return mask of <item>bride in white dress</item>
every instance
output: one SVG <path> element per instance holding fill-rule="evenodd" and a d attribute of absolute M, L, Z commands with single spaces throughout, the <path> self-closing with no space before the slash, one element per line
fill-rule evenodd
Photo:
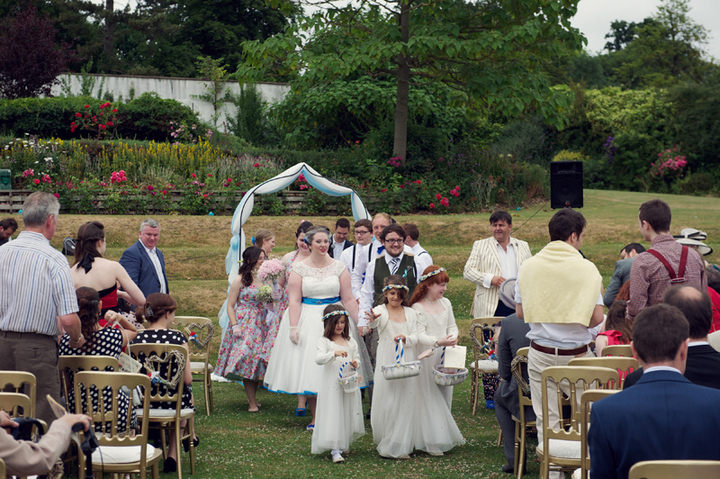
<path fill-rule="evenodd" d="M 312 413 L 312 421 L 307 429 L 314 428 L 316 397 L 322 378 L 322 367 L 315 362 L 317 344 L 323 333 L 322 317 L 324 308 L 330 304 L 341 303 L 351 316 L 350 335 L 359 344 L 363 343 L 358 338 L 356 323 L 358 307 L 352 293 L 350 275 L 342 262 L 333 259 L 328 255 L 330 232 L 326 227 L 316 226 L 306 232 L 305 239 L 311 251 L 310 256 L 303 260 L 293 263 L 288 283 L 289 305 L 282 318 L 277 337 L 271 352 L 264 380 L 265 385 L 270 391 L 288 394 L 300 394 L 308 396 L 308 404 Z M 365 371 L 360 373 L 363 378 L 361 387 L 366 386 L 370 373 Z M 366 351 L 361 350 L 361 365 L 369 364 Z"/>

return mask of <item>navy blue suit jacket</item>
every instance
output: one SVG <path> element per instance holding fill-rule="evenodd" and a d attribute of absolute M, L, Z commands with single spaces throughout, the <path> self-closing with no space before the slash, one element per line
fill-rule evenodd
<path fill-rule="evenodd" d="M 685 459 L 708 460 L 720 460 L 720 390 L 705 387 L 694 384 L 678 373 L 670 371 L 655 371 L 645 374 L 633 387 L 601 400 L 593 406 L 588 436 L 591 465 L 590 477 L 594 479 L 627 478 L 629 470 L 636 462 L 647 460 L 678 460 Z"/>
<path fill-rule="evenodd" d="M 165 272 L 165 264 L 164 257 L 161 251 L 155 248 L 162 268 L 163 278 L 159 279 L 155 268 L 145 248 L 139 240 L 124 251 L 119 262 L 126 270 L 131 278 L 141 290 L 146 297 L 151 293 L 160 292 L 160 281 L 164 282 L 166 290 L 169 292 L 168 284 Z"/>

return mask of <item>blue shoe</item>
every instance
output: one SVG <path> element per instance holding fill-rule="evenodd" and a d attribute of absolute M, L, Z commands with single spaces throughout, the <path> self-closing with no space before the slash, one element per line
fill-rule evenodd
<path fill-rule="evenodd" d="M 295 413 L 296 416 L 300 417 L 304 417 L 306 414 L 306 408 L 296 408 Z"/>
<path fill-rule="evenodd" d="M 494 400 L 486 400 L 486 408 L 492 410 L 494 410 L 495 409 Z"/>

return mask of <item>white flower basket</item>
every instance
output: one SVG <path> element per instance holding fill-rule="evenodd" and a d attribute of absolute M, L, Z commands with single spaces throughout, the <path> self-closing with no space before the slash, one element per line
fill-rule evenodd
<path fill-rule="evenodd" d="M 356 369 L 351 366 L 349 362 L 344 362 L 341 366 L 339 370 L 339 376 L 338 380 L 343 389 L 345 393 L 353 393 L 359 390 L 359 375 L 356 370 Z M 350 370 L 352 371 L 343 376 L 344 370 L 348 365 Z"/>
<path fill-rule="evenodd" d="M 436 384 L 442 386 L 451 386 L 462 383 L 468 377 L 468 370 L 465 368 L 445 367 L 445 359 L 446 347 L 443 347 L 443 351 L 441 356 L 440 363 L 433 368 L 433 377 Z M 462 353 L 463 357 L 465 352 L 463 347 Z"/>
<path fill-rule="evenodd" d="M 402 379 L 419 375 L 420 371 L 420 361 L 418 360 L 407 362 L 403 362 L 404 350 L 403 341 L 399 341 L 396 347 L 396 363 L 391 365 L 382 365 L 382 371 L 383 375 L 386 380 Z M 398 345 L 401 351 L 398 354 Z"/>

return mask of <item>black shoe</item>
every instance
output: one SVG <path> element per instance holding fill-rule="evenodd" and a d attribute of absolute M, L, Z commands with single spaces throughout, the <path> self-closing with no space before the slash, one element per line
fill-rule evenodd
<path fill-rule="evenodd" d="M 186 438 L 182 440 L 182 442 L 183 448 L 185 452 L 189 452 L 190 446 L 189 442 L 189 438 Z M 199 438 L 197 436 L 193 441 L 193 448 L 197 448 L 200 442 Z"/>
<path fill-rule="evenodd" d="M 177 470 L 177 464 L 176 460 L 170 457 L 169 457 L 165 459 L 163 469 L 163 473 L 176 472 Z"/>
<path fill-rule="evenodd" d="M 514 466 L 508 464 L 504 464 L 501 469 L 503 473 L 507 473 L 512 474 L 514 473 Z"/>

